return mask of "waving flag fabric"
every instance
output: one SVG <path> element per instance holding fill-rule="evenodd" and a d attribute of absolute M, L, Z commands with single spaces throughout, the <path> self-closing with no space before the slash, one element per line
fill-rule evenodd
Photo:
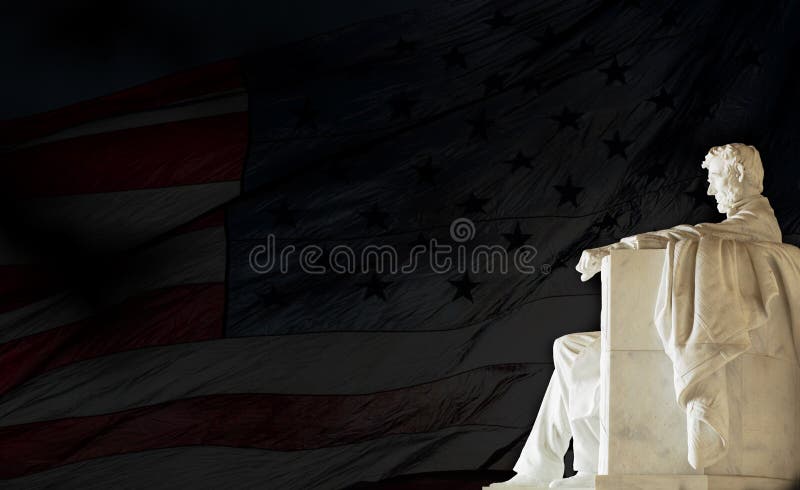
<path fill-rule="evenodd" d="M 426 488 L 472 488 L 508 477 L 531 427 L 552 368 L 551 342 L 562 333 L 597 328 L 599 283 L 581 283 L 573 268 L 580 252 L 635 233 L 685 223 L 718 220 L 699 165 L 709 146 L 740 141 L 758 146 L 766 167 L 766 189 L 788 242 L 798 243 L 798 70 L 797 6 L 788 2 L 732 10 L 725 2 L 507 1 L 446 2 L 346 27 L 238 60 L 216 63 L 53 112 L 3 123 L 2 231 L 0 252 L 0 479 L 7 488 Z M 408 273 L 389 273 L 372 263 L 363 269 L 337 273 L 329 266 L 336 247 L 387 246 L 406 258 L 416 244 L 430 248 L 433 239 L 441 244 L 498 246 L 507 253 L 535 246 L 535 272 L 435 270 L 427 263 Z M 286 270 L 254 271 L 251 252 L 272 240 L 277 250 L 320 248 L 312 263 L 326 270 L 310 274 L 293 254 Z M 467 242 L 454 235 L 454 222 L 471 226 Z"/>

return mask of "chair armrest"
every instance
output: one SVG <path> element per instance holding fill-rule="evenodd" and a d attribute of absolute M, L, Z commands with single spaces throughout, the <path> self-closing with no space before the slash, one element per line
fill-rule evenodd
<path fill-rule="evenodd" d="M 638 250 L 620 249 L 611 251 L 609 255 L 603 258 L 601 267 L 602 295 L 601 327 L 604 350 L 663 350 L 653 319 L 666 250 Z"/>

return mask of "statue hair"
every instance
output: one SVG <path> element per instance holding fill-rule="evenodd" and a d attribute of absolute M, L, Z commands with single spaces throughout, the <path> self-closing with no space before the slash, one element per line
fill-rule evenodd
<path fill-rule="evenodd" d="M 729 170 L 736 170 L 740 182 L 745 181 L 760 194 L 763 192 L 763 183 L 764 171 L 759 151 L 753 146 L 740 143 L 733 143 L 720 146 L 712 147 L 708 152 L 702 165 L 702 168 L 708 168 L 707 160 L 712 157 L 717 157 L 721 158 Z"/>

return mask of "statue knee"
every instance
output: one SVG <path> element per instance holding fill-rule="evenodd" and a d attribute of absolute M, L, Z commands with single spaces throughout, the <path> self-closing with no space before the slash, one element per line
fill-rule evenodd
<path fill-rule="evenodd" d="M 553 343 L 553 355 L 554 363 L 571 364 L 577 356 L 579 356 L 584 350 L 595 342 L 599 338 L 600 332 L 583 332 L 567 334 L 557 338 Z"/>
<path fill-rule="evenodd" d="M 553 343 L 553 359 L 555 360 L 561 356 L 566 350 L 569 350 L 568 346 L 571 342 L 569 338 L 572 334 L 567 334 L 562 336 L 555 339 Z"/>

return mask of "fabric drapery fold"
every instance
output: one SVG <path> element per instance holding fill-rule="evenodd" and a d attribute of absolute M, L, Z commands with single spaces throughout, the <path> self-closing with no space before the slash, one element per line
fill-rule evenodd
<path fill-rule="evenodd" d="M 800 249 L 781 243 L 729 239 L 710 235 L 702 235 L 698 238 L 668 242 L 655 311 L 655 324 L 665 350 L 673 365 L 675 391 L 679 405 L 687 412 L 688 462 L 695 468 L 707 467 L 722 459 L 727 452 L 729 432 L 729 409 L 725 366 L 751 347 L 750 331 L 763 327 L 769 321 L 772 302 L 783 293 L 793 298 L 800 289 Z M 796 307 L 789 301 L 791 325 L 795 346 L 795 359 L 800 337 Z"/>

